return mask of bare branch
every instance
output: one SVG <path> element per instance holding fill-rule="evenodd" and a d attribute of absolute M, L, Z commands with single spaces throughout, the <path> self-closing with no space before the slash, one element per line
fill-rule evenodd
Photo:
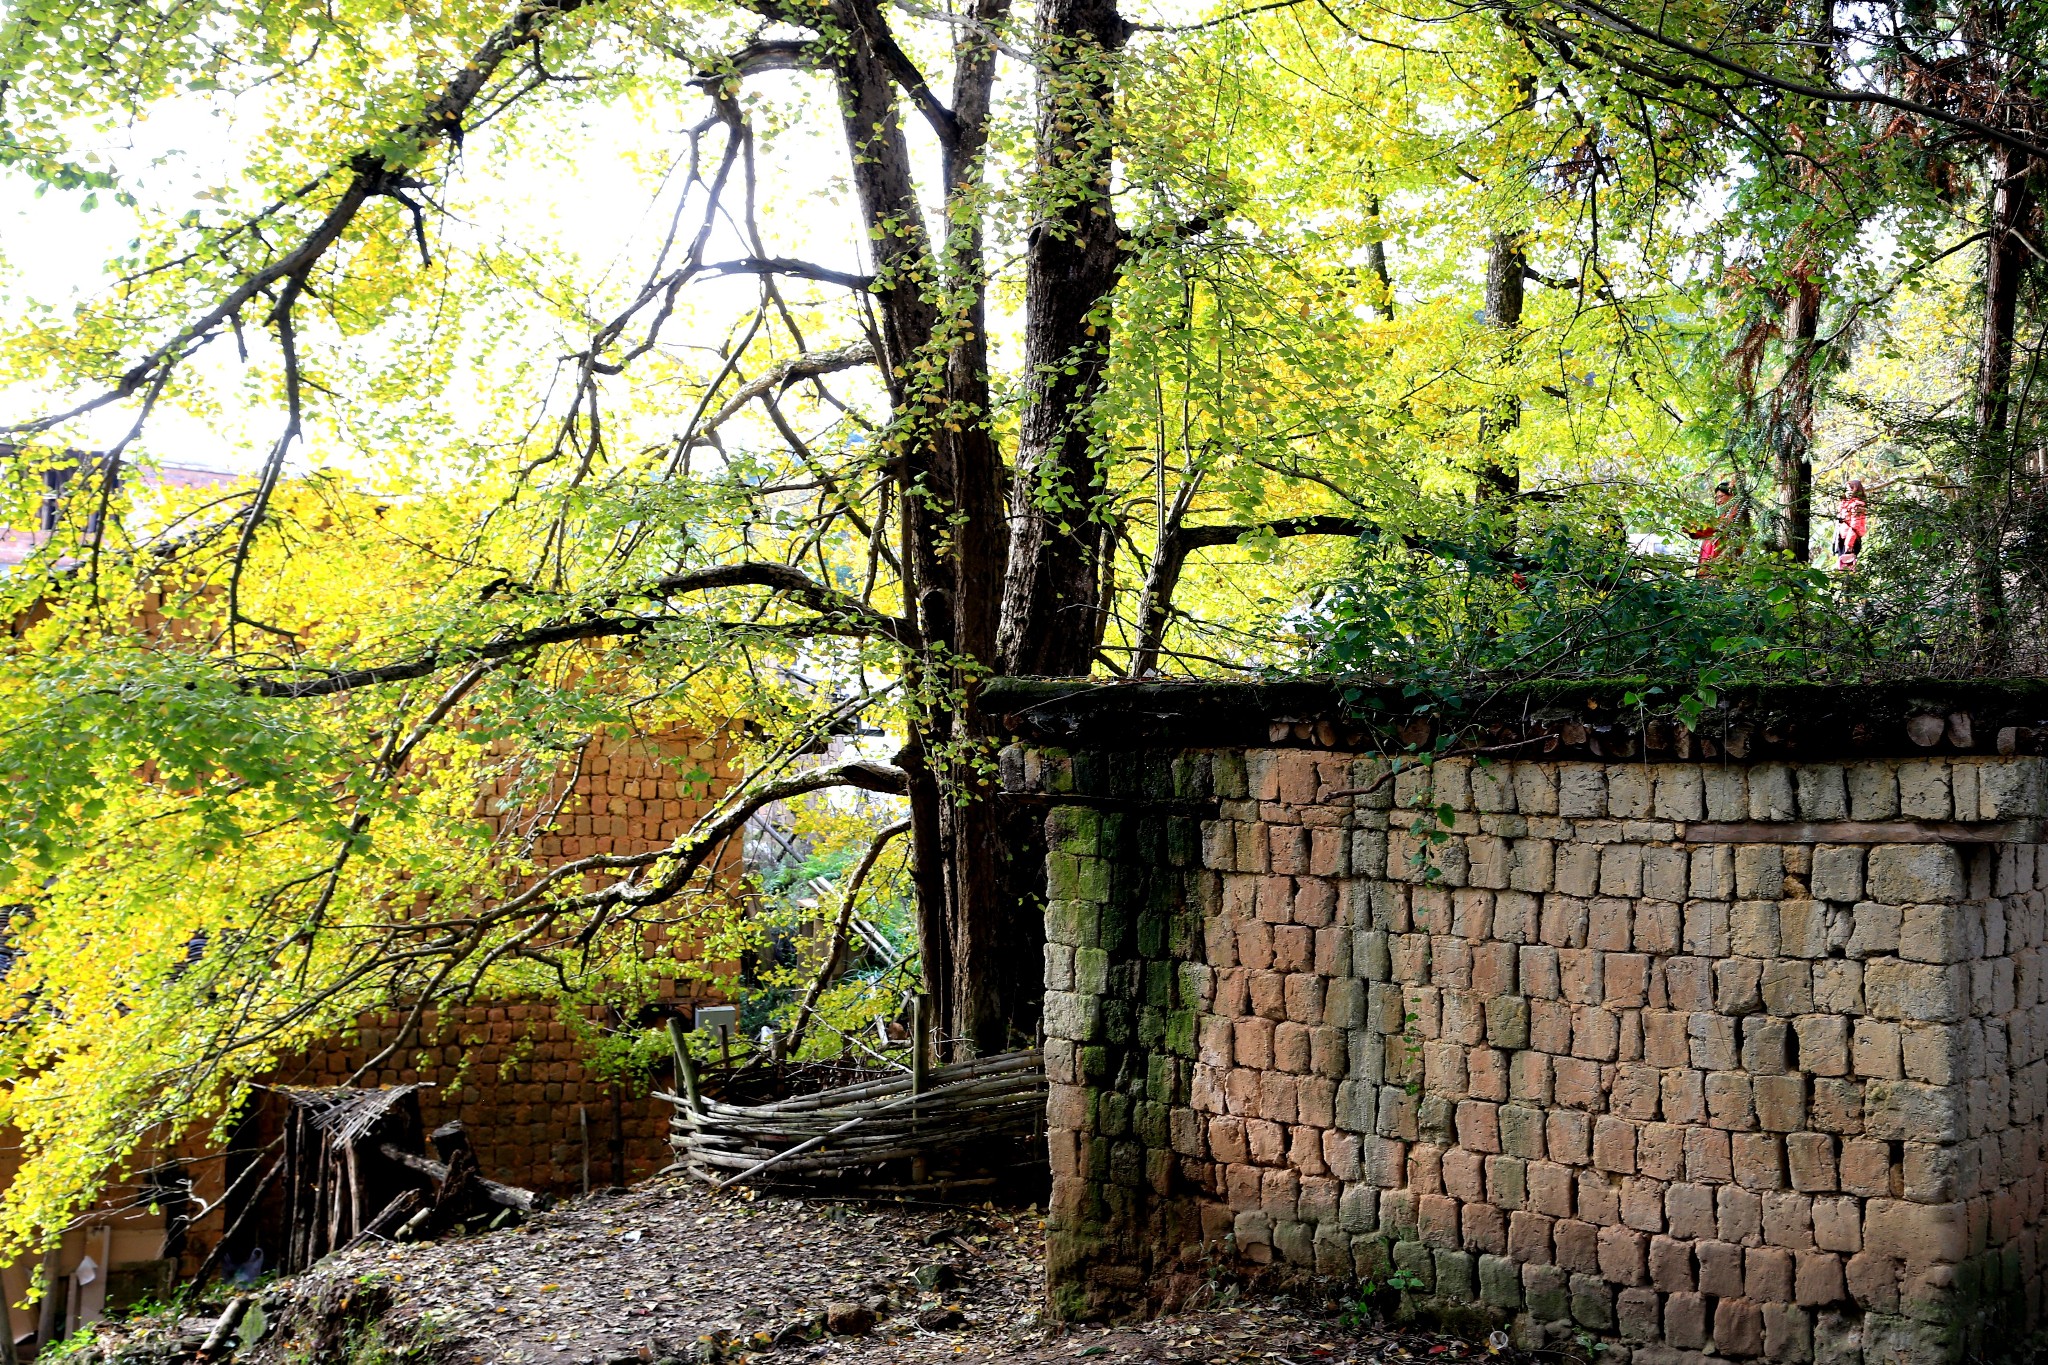
<path fill-rule="evenodd" d="M 758 275 L 781 275 L 812 280 L 859 292 L 867 292 L 875 283 L 875 276 L 848 273 L 789 258 L 761 258 L 755 257 L 712 263 L 704 267 L 704 273 L 709 276 L 745 274 Z"/>
<path fill-rule="evenodd" d="M 19 432 L 43 431 L 132 395 L 150 385 L 224 326 L 238 320 L 243 309 L 277 285 L 294 280 L 302 283 L 353 222 L 368 199 L 412 184 L 387 166 L 384 152 L 364 149 L 336 167 L 351 177 L 333 206 L 295 248 L 250 275 L 169 340 L 130 366 L 113 388 L 70 409 L 7 428 Z M 593 0 L 522 0 L 509 19 L 449 78 L 418 121 L 396 128 L 378 144 L 385 147 L 416 138 L 425 146 L 460 137 L 464 116 L 507 56 L 527 46 L 548 24 Z"/>

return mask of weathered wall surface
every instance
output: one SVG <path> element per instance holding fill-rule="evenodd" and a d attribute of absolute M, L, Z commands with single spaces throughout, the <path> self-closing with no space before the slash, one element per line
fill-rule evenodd
<path fill-rule="evenodd" d="M 2048 1089 L 2047 852 L 2038 844 L 2043 760 L 2016 756 L 1827 763 L 1445 761 L 1389 779 L 1386 762 L 1312 747 L 1302 747 L 1205 750 L 1014 747 L 1004 755 L 1008 790 L 1049 804 L 1046 1050 L 1052 1088 L 1051 1292 L 1067 1312 L 1119 1311 L 1171 1291 L 1172 1273 L 1220 1256 L 1396 1286 L 1411 1307 L 1476 1306 L 1531 1343 L 1587 1333 L 1635 1348 L 1638 1362 L 1675 1362 L 1699 1353 L 1840 1365 L 1991 1355 L 2040 1318 L 2043 1104 Z"/>

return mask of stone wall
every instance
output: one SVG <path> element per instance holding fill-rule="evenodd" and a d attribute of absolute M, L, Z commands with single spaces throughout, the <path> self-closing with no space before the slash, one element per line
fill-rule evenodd
<path fill-rule="evenodd" d="M 1049 807 L 1045 1035 L 1054 1180 L 1048 1271 L 1054 1305 L 1078 1316 L 1143 1308 L 1218 1259 L 1362 1281 L 1410 1311 L 1448 1310 L 1500 1324 L 1531 1345 L 1591 1333 L 1661 1365 L 1701 1354 L 1842 1365 L 1995 1355 L 2040 1317 L 2048 854 L 2038 842 L 2044 778 L 2041 758 L 1982 756 L 1788 763 L 1447 760 L 1391 776 L 1387 760 L 1317 746 L 1315 727 L 1279 725 L 1291 747 L 1054 746 L 1031 734 L 1004 754 L 1006 789 Z"/>

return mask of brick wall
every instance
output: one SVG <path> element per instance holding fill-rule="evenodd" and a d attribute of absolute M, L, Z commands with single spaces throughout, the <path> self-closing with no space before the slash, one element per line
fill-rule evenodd
<path fill-rule="evenodd" d="M 417 1035 L 384 1066 L 354 1083 L 371 1086 L 424 1082 L 420 1105 L 428 1128 L 459 1118 L 468 1129 L 482 1174 L 506 1183 L 565 1194 L 580 1189 L 585 1140 L 579 1110 L 586 1115 L 592 1187 L 645 1178 L 671 1161 L 666 1134 L 673 1107 L 654 1098 L 645 1080 L 617 1080 L 592 1073 L 583 1044 L 552 1003 L 502 1001 L 426 1012 Z M 320 1051 L 278 1078 L 289 1086 L 341 1085 L 362 1062 L 396 1037 L 404 1014 L 394 1011 L 364 1017 L 355 1040 Z M 665 1089 L 671 1081 L 665 1069 L 655 1083 Z"/>
<path fill-rule="evenodd" d="M 645 1081 L 614 1082 L 589 1070 L 582 1041 L 549 1002 L 500 999 L 428 1011 L 419 1030 L 384 1066 L 355 1082 L 364 1086 L 426 1081 L 421 1108 L 429 1126 L 459 1117 L 469 1130 L 484 1175 L 519 1186 L 565 1192 L 580 1188 L 586 1114 L 593 1185 L 640 1179 L 668 1164 L 667 1125 L 671 1106 L 653 1099 Z M 534 811 L 503 808 L 504 782 L 481 796 L 478 810 L 506 839 L 530 840 L 534 861 L 547 867 L 596 853 L 638 853 L 666 847 L 706 813 L 730 777 L 729 751 L 718 739 L 688 732 L 626 739 L 595 738 L 541 805 L 555 813 L 535 826 Z M 282 1070 L 276 1079 L 286 1085 L 337 1085 L 397 1036 L 403 1012 L 364 1015 L 356 1032 Z M 682 964 L 695 957 L 697 944 L 672 940 L 664 927 L 653 924 L 642 936 L 646 956 Z M 688 1009 L 704 988 L 669 977 L 659 991 L 664 1009 Z M 717 857 L 712 879 L 736 886 L 743 853 L 736 839 Z M 685 782 L 692 769 L 708 774 L 709 781 Z"/>
<path fill-rule="evenodd" d="M 1530 1345 L 1592 1334 L 1654 1365 L 1718 1356 L 1871 1365 L 1993 1355 L 2040 1319 L 2043 1105 L 2048 1079 L 2048 854 L 2039 843 L 2043 761 L 2026 757 L 1785 764 L 1447 761 L 1388 780 L 1384 761 L 1324 749 L 1016 748 L 1004 756 L 1008 790 L 1050 804 L 1045 1022 L 1053 1173 L 1048 1274 L 1055 1306 L 1075 1315 L 1123 1310 L 1170 1293 L 1176 1276 L 1214 1257 L 1399 1287 L 1404 1308 L 1496 1322 Z"/>

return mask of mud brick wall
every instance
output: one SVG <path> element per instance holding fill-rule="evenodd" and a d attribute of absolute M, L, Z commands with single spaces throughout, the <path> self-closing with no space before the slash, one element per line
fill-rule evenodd
<path fill-rule="evenodd" d="M 673 1160 L 667 1142 L 672 1106 L 654 1099 L 647 1084 L 598 1075 L 589 1067 L 584 1043 L 551 1003 L 502 1001 L 431 1011 L 386 1064 L 355 1083 L 374 1086 L 424 1081 L 420 1108 L 429 1128 L 455 1118 L 466 1124 L 483 1175 L 508 1183 L 566 1194 L 580 1189 L 584 1145 L 579 1109 L 586 1113 L 592 1187 L 646 1178 Z M 318 1053 L 283 1078 L 286 1085 L 340 1085 L 369 1057 L 397 1038 L 404 1014 L 394 1010 L 362 1018 L 356 1038 Z"/>
<path fill-rule="evenodd" d="M 1055 1307 L 1074 1315 L 1124 1311 L 1170 1296 L 1179 1277 L 1219 1259 L 1368 1282 L 1409 1310 L 1497 1322 L 1531 1345 L 1592 1334 L 1653 1365 L 1717 1356 L 1846 1365 L 1995 1357 L 2041 1318 L 2044 1094 L 2048 1087 L 2048 852 L 2039 845 L 2043 760 L 2019 755 L 1832 763 L 1444 761 L 1388 779 L 1387 761 L 1314 747 L 1097 750 L 1020 743 L 1004 754 L 1007 789 L 1049 807 L 1045 1024 L 1053 1174 L 1048 1281 Z"/>
<path fill-rule="evenodd" d="M 669 1163 L 668 1105 L 652 1098 L 648 1086 L 601 1077 L 588 1068 L 585 1045 L 551 1003 L 502 999 L 432 1010 L 388 1062 L 357 1084 L 430 1083 L 421 1100 L 429 1126 L 458 1117 L 466 1124 L 483 1174 L 509 1184 L 566 1193 L 580 1188 L 585 1144 L 579 1109 L 586 1113 L 592 1185 L 644 1178 Z M 479 795 L 478 813 L 509 839 L 531 842 L 532 856 L 543 868 L 597 853 L 641 853 L 669 845 L 709 810 L 730 778 L 730 748 L 718 738 L 680 732 L 629 739 L 594 738 L 541 805 L 545 814 L 504 808 L 505 781 Z M 362 1016 L 358 1031 L 282 1070 L 276 1079 L 287 1085 L 337 1085 L 398 1036 L 402 1010 Z M 674 941 L 658 925 L 646 931 L 646 956 L 683 964 L 696 956 L 696 944 Z M 661 985 L 662 1007 L 686 1013 L 703 991 L 701 984 L 669 977 Z M 714 876 L 736 886 L 742 853 L 735 840 L 721 855 Z"/>

